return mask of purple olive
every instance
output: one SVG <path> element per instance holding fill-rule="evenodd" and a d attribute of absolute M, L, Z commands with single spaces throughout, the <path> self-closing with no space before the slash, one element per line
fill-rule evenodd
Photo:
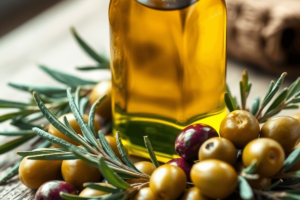
<path fill-rule="evenodd" d="M 204 142 L 210 138 L 215 137 L 219 137 L 219 136 L 215 129 L 208 125 L 204 124 L 195 124 L 187 127 L 180 132 L 175 141 L 175 149 L 179 156 L 186 160 L 191 161 L 199 160 L 198 159 L 198 152 L 201 146 Z"/>
<path fill-rule="evenodd" d="M 193 162 L 191 162 L 187 161 L 182 158 L 176 158 L 178 159 L 173 159 L 167 162 L 167 164 L 179 167 L 185 172 L 188 182 L 190 179 L 190 172 L 193 165 Z"/>
<path fill-rule="evenodd" d="M 74 187 L 70 184 L 66 182 L 62 181 L 49 181 L 40 186 L 36 193 L 35 200 L 62 200 L 64 199 L 60 197 L 60 192 L 63 192 L 71 194 L 76 194 L 76 191 Z"/>

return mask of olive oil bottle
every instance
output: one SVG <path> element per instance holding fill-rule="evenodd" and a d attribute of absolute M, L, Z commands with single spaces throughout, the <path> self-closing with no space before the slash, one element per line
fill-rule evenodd
<path fill-rule="evenodd" d="M 142 156 L 148 155 L 144 145 L 143 136 L 148 136 L 159 160 L 164 162 L 172 158 L 177 157 L 174 148 L 174 141 L 181 130 L 188 125 L 196 123 L 203 123 L 211 125 L 217 130 L 226 113 L 224 100 L 226 68 L 226 6 L 224 0 L 201 0 L 192 3 L 186 7 L 172 10 L 145 6 L 136 0 L 111 0 L 109 11 L 111 47 L 112 91 L 113 116 L 114 122 L 113 129 L 114 133 L 119 132 L 125 145 L 131 154 Z M 157 2 L 164 0 L 151 0 Z"/>

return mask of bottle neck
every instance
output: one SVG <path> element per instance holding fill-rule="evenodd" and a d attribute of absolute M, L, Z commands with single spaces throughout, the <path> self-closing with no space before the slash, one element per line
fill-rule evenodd
<path fill-rule="evenodd" d="M 173 10 L 182 9 L 191 5 L 198 1 L 199 0 L 135 0 L 138 2 L 143 5 L 154 9 L 161 10 Z"/>

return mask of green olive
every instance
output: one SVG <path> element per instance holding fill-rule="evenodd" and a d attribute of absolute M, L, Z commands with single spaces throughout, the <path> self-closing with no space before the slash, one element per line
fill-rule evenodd
<path fill-rule="evenodd" d="M 121 161 L 122 159 L 122 158 L 118 150 L 117 145 L 116 138 L 115 138 L 112 136 L 108 135 L 104 137 L 106 138 L 106 139 L 112 149 L 116 155 Z"/>
<path fill-rule="evenodd" d="M 57 119 L 64 124 L 64 117 L 66 117 L 70 125 L 76 133 L 82 135 L 81 129 L 74 116 L 72 113 L 68 113 L 68 114 L 63 115 Z M 75 145 L 79 145 L 79 144 L 68 137 L 66 136 L 58 130 L 51 124 L 50 124 L 48 128 L 48 132 L 53 135 L 70 143 Z M 97 133 L 100 129 L 100 127 L 99 123 L 95 120 L 94 121 L 95 130 Z M 87 124 L 88 120 L 88 115 L 84 114 L 83 117 L 84 120 Z M 60 148 L 60 146 L 56 144 L 53 144 L 54 147 L 59 148 Z"/>
<path fill-rule="evenodd" d="M 22 161 L 19 168 L 19 176 L 20 180 L 23 184 L 29 188 L 33 189 L 37 189 L 43 184 L 46 182 L 53 180 L 59 180 L 61 176 L 61 171 L 60 171 L 62 163 L 62 161 L 60 160 L 29 160 L 26 156 Z M 45 148 L 39 148 L 41 149 L 36 149 L 38 150 L 47 149 Z"/>
<path fill-rule="evenodd" d="M 211 159 L 194 164 L 191 171 L 191 179 L 195 186 L 200 190 L 202 194 L 208 197 L 215 199 L 222 199 L 227 197 L 233 193 L 238 183 L 238 179 L 237 174 L 233 167 L 227 163 L 219 160 Z"/>
<path fill-rule="evenodd" d="M 200 148 L 199 153 L 199 160 L 200 162 L 208 159 L 215 159 L 223 161 L 228 163 L 232 165 L 233 167 L 236 163 L 237 157 L 236 149 L 234 145 L 228 139 L 224 138 L 214 137 L 215 138 L 211 138 L 204 142 Z"/>
<path fill-rule="evenodd" d="M 157 200 L 157 199 L 154 195 L 150 188 L 149 187 L 145 187 L 145 188 L 140 189 L 136 195 L 134 196 L 132 200 Z"/>
<path fill-rule="evenodd" d="M 249 184 L 253 189 L 257 189 L 260 190 L 265 188 L 271 185 L 271 179 L 269 178 L 260 177 L 259 179 L 255 179 L 253 180 L 247 179 L 247 181 Z"/>
<path fill-rule="evenodd" d="M 142 172 L 150 176 L 151 176 L 155 169 L 156 169 L 154 165 L 153 164 L 153 163 L 146 161 L 141 161 L 139 162 L 138 162 L 134 164 L 137 169 Z M 131 184 L 138 183 L 142 183 L 147 181 L 148 180 L 138 179 L 129 179 L 127 182 Z"/>
<path fill-rule="evenodd" d="M 151 190 L 155 196 L 159 199 L 170 200 L 174 200 L 178 198 L 181 193 L 185 190 L 186 186 L 187 179 L 185 173 L 181 168 L 172 165 L 168 165 L 166 164 L 159 167 L 153 172 L 151 177 L 150 180 L 150 186 Z"/>
<path fill-rule="evenodd" d="M 87 164 L 83 161 L 79 159 L 75 159 L 77 160 L 64 160 L 62 163 L 61 170 L 63 178 L 66 182 L 74 186 L 77 190 L 81 190 L 84 189 L 83 184 L 87 182 L 99 182 L 101 178 L 100 170 Z"/>
<path fill-rule="evenodd" d="M 209 200 L 211 199 L 201 194 L 200 190 L 196 187 L 192 187 L 187 189 L 186 189 L 183 195 L 180 199 L 181 200 Z"/>
<path fill-rule="evenodd" d="M 111 89 L 112 89 L 111 85 L 111 81 L 101 81 L 95 86 L 94 87 L 91 92 L 89 98 L 89 102 L 91 106 L 92 106 L 95 101 L 101 97 L 105 95 L 107 95 L 105 99 L 100 103 L 96 109 L 96 113 L 106 120 L 111 120 L 112 116 L 111 95 Z"/>
<path fill-rule="evenodd" d="M 227 115 L 223 120 L 221 123 L 220 128 L 220 136 L 229 140 L 234 144 L 237 149 L 243 149 L 250 141 L 255 139 L 259 137 L 260 129 L 259 124 L 256 118 L 250 113 L 246 111 L 242 110 L 235 110 Z"/>
<path fill-rule="evenodd" d="M 280 144 L 276 141 L 272 139 L 266 138 L 260 138 L 250 142 L 245 148 L 242 155 L 242 158 L 244 166 L 247 167 L 252 164 L 253 161 L 256 161 L 257 165 L 257 168 L 256 173 L 264 177 L 270 177 L 276 174 L 282 167 L 284 162 L 285 156 L 284 151 Z"/>
<path fill-rule="evenodd" d="M 284 117 L 278 117 L 271 119 L 270 119 L 262 126 L 261 133 L 261 137 L 270 138 L 275 140 L 280 143 L 284 150 L 287 155 L 289 153 L 299 144 L 300 140 L 300 122 L 296 119 L 292 117 L 286 116 L 282 116 Z"/>
<path fill-rule="evenodd" d="M 81 197 L 95 197 L 105 195 L 109 193 L 102 191 L 89 188 L 85 188 L 84 191 L 83 189 L 79 195 Z M 111 184 L 103 183 L 98 183 L 99 185 L 112 187 L 112 185 Z"/>

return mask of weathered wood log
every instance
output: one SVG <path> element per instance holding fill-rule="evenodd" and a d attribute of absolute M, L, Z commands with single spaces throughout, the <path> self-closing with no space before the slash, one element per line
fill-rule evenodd
<path fill-rule="evenodd" d="M 240 60 L 255 64 L 268 71 L 269 72 L 279 74 L 286 70 L 289 74 L 289 77 L 295 77 L 300 76 L 300 0 L 240 0 L 226 0 L 228 11 L 228 54 Z"/>

